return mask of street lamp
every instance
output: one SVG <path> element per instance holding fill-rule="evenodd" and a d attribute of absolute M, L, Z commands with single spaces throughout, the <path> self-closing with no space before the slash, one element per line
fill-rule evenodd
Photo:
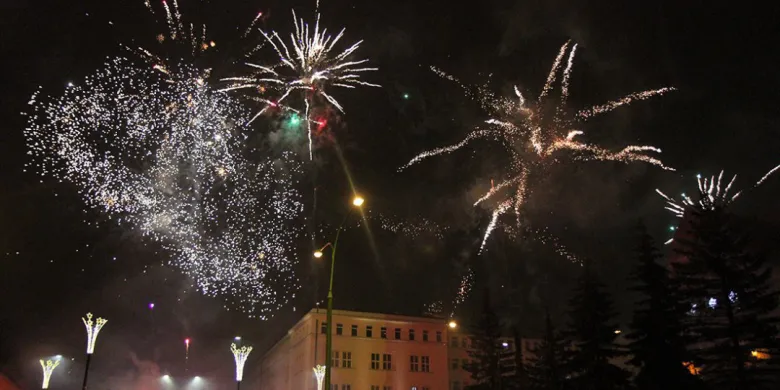
<path fill-rule="evenodd" d="M 323 390 L 323 379 L 325 375 L 326 369 L 326 367 L 321 365 L 317 365 L 317 366 L 313 368 L 314 373 L 317 381 L 317 390 Z"/>
<path fill-rule="evenodd" d="M 332 341 L 332 331 L 333 285 L 336 255 L 336 251 L 340 233 L 346 221 L 350 214 L 349 210 L 345 215 L 343 220 L 336 233 L 335 240 L 331 243 L 327 243 L 313 254 L 315 258 L 321 258 L 325 249 L 331 247 L 331 265 L 329 285 L 327 300 L 326 325 L 326 342 L 325 373 L 324 384 L 326 390 L 330 390 L 331 384 Z M 359 195 L 355 195 L 352 200 L 352 205 L 359 208 L 365 203 L 365 199 Z"/>
<path fill-rule="evenodd" d="M 40 360 L 40 364 L 43 370 L 43 374 L 42 389 L 48 389 L 51 376 L 55 368 L 60 364 L 60 360 L 58 359 L 54 361 L 48 359 L 44 364 L 44 360 Z"/>
<path fill-rule="evenodd" d="M 92 321 L 93 313 L 86 313 L 86 319 L 82 316 L 82 320 L 86 328 L 87 334 L 87 355 L 82 390 L 86 390 L 87 386 L 88 374 L 91 360 L 98 334 L 102 328 L 108 321 L 102 318 L 97 318 L 95 323 Z"/>
<path fill-rule="evenodd" d="M 456 321 L 452 320 L 448 323 L 449 328 L 454 329 L 458 326 Z"/>
<path fill-rule="evenodd" d="M 240 390 L 240 384 L 242 380 L 243 376 L 244 366 L 246 362 L 248 356 L 251 352 L 253 348 L 250 346 L 243 346 L 239 349 L 234 342 L 231 345 L 231 352 L 233 353 L 236 366 L 236 374 L 237 390 Z"/>

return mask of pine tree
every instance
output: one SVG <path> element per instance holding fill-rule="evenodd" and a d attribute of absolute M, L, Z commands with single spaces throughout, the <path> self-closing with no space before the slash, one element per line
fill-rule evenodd
<path fill-rule="evenodd" d="M 614 365 L 611 361 L 623 355 L 623 353 L 615 342 L 616 336 L 616 326 L 611 322 L 615 316 L 611 299 L 604 289 L 604 287 L 586 265 L 586 267 L 575 288 L 574 295 L 570 302 L 570 312 L 571 322 L 568 333 L 568 337 L 573 343 L 568 359 L 568 373 L 572 387 L 579 390 L 603 390 L 624 389 L 629 387 L 629 374 L 624 370 Z"/>
<path fill-rule="evenodd" d="M 686 306 L 680 302 L 679 295 L 670 277 L 668 269 L 658 263 L 661 256 L 652 238 L 643 225 L 639 226 L 639 244 L 637 248 L 638 263 L 632 277 L 636 283 L 633 289 L 641 294 L 641 298 L 637 304 L 628 338 L 631 342 L 628 347 L 632 355 L 630 363 L 640 369 L 634 381 L 639 389 L 654 389 L 689 388 L 699 385 L 699 381 L 691 375 L 687 366 L 693 363 L 685 348 L 682 323 L 687 312 Z"/>
<path fill-rule="evenodd" d="M 516 325 L 512 327 L 512 331 L 514 344 L 514 350 L 512 355 L 513 359 L 513 364 L 514 374 L 512 380 L 512 384 L 511 388 L 523 390 L 527 389 L 529 384 L 529 379 L 522 346 L 523 339 L 518 326 Z"/>
<path fill-rule="evenodd" d="M 498 318 L 491 304 L 489 292 L 485 292 L 481 316 L 472 338 L 471 348 L 468 352 L 471 362 L 465 366 L 466 370 L 471 373 L 471 377 L 478 384 L 470 388 L 498 390 L 509 388 L 506 376 L 511 369 L 508 363 L 511 359 L 511 354 L 502 345 L 501 338 L 501 330 Z"/>
<path fill-rule="evenodd" d="M 692 239 L 685 240 L 680 251 L 688 260 L 675 265 L 675 270 L 683 292 L 690 301 L 691 311 L 688 322 L 693 338 L 689 346 L 702 361 L 702 375 L 705 381 L 715 389 L 777 389 L 780 384 L 780 351 L 777 340 L 778 334 L 777 328 L 779 319 L 776 312 L 778 305 L 778 292 L 770 287 L 771 270 L 766 264 L 767 256 L 752 249 L 748 237 L 735 226 L 734 218 L 723 208 L 708 210 L 690 210 Z"/>
<path fill-rule="evenodd" d="M 561 390 L 565 388 L 565 360 L 566 355 L 565 342 L 556 331 L 552 323 L 549 313 L 547 312 L 545 322 L 545 330 L 544 337 L 541 343 L 534 351 L 534 355 L 531 359 L 527 369 L 527 373 L 529 380 L 529 388 L 533 390 Z"/>

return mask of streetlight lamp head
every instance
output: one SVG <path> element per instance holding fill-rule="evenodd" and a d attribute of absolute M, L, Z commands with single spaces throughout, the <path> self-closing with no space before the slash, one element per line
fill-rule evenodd
<path fill-rule="evenodd" d="M 315 258 L 321 258 L 323 256 L 323 252 L 320 250 L 318 250 L 313 253 L 313 254 Z"/>
<path fill-rule="evenodd" d="M 353 205 L 357 207 L 361 207 L 364 204 L 365 200 L 363 197 L 359 196 L 355 196 L 352 201 Z"/>
<path fill-rule="evenodd" d="M 452 320 L 448 323 L 449 328 L 454 329 L 458 326 L 456 321 Z"/>

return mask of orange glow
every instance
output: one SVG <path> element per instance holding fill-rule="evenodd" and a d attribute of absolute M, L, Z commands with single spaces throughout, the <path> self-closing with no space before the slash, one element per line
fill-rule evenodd
<path fill-rule="evenodd" d="M 765 360 L 770 358 L 771 356 L 767 353 L 763 351 L 759 350 L 755 350 L 751 351 L 751 356 L 759 360 Z"/>
<path fill-rule="evenodd" d="M 688 370 L 691 375 L 699 375 L 701 370 L 692 363 L 688 362 L 683 362 L 683 364 Z"/>

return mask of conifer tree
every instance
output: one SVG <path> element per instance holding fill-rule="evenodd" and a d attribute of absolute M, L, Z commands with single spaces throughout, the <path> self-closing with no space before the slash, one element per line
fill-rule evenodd
<path fill-rule="evenodd" d="M 632 356 L 630 363 L 640 369 L 634 380 L 639 389 L 654 389 L 689 388 L 697 386 L 699 382 L 689 371 L 688 366 L 694 363 L 686 350 L 683 335 L 683 322 L 687 312 L 686 305 L 681 302 L 676 288 L 668 269 L 659 263 L 661 256 L 652 238 L 643 224 L 639 226 L 639 244 L 637 248 L 638 263 L 633 275 L 635 283 L 633 289 L 642 295 L 636 305 L 628 339 L 631 340 L 629 347 Z"/>
<path fill-rule="evenodd" d="M 476 328 L 471 338 L 471 347 L 468 352 L 471 361 L 465 367 L 477 385 L 470 388 L 481 389 L 500 390 L 510 388 L 506 377 L 510 371 L 511 353 L 502 347 L 501 336 L 501 330 L 498 318 L 491 304 L 490 295 L 486 290 L 484 298 L 482 312 Z"/>
<path fill-rule="evenodd" d="M 613 322 L 615 315 L 611 299 L 603 285 L 586 265 L 585 269 L 578 281 L 572 298 L 570 302 L 570 324 L 567 336 L 572 341 L 572 349 L 567 360 L 568 372 L 572 388 L 579 390 L 606 390 L 625 389 L 629 387 L 629 373 L 611 362 L 615 359 L 625 354 L 615 342 L 617 328 Z"/>
<path fill-rule="evenodd" d="M 562 390 L 566 388 L 565 357 L 566 357 L 565 342 L 556 331 L 552 323 L 549 313 L 547 313 L 545 320 L 545 329 L 544 336 L 540 344 L 534 351 L 534 355 L 531 359 L 527 369 L 529 388 L 533 390 Z"/>

